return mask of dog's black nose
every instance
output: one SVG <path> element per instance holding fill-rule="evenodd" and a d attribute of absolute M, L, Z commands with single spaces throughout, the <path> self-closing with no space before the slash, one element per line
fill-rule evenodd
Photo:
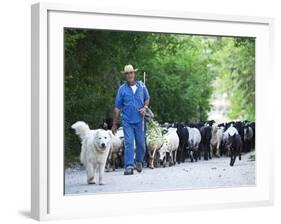
<path fill-rule="evenodd" d="M 105 147 L 105 143 L 102 143 L 101 146 L 104 147 Z"/>

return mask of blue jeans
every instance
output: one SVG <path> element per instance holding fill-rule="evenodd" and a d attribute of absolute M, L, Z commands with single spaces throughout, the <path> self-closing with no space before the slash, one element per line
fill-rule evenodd
<path fill-rule="evenodd" d="M 136 162 L 140 162 L 142 163 L 144 159 L 146 149 L 145 144 L 145 133 L 143 125 L 143 124 L 142 120 L 141 122 L 133 124 L 128 124 L 130 123 L 124 122 L 122 123 L 124 132 L 124 154 L 125 168 L 132 167 L 134 166 L 134 139 L 136 143 Z"/>

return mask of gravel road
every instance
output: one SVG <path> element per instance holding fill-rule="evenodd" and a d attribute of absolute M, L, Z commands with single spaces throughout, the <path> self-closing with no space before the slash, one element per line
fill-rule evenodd
<path fill-rule="evenodd" d="M 187 162 L 171 167 L 162 168 L 162 167 L 153 169 L 145 168 L 142 173 L 134 172 L 134 175 L 128 176 L 123 176 L 123 169 L 118 169 L 113 172 L 106 172 L 104 175 L 104 179 L 105 185 L 87 185 L 86 180 L 86 173 L 84 167 L 67 168 L 65 171 L 65 194 L 87 194 L 111 192 L 109 193 L 128 192 L 152 191 L 179 189 L 217 188 L 220 187 L 228 187 L 251 186 L 255 185 L 255 161 L 250 160 L 250 156 L 254 154 L 253 152 L 242 155 L 241 162 L 237 159 L 233 167 L 229 167 L 230 158 L 225 157 L 219 158 L 214 158 L 208 161 L 200 161 L 196 163 Z"/>

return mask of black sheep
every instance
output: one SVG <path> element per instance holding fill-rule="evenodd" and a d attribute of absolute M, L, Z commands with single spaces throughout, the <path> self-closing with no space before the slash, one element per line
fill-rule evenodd
<path fill-rule="evenodd" d="M 207 124 L 210 126 L 214 126 L 212 125 L 216 122 L 214 120 L 211 120 L 207 121 Z"/>
<path fill-rule="evenodd" d="M 251 152 L 250 151 L 253 146 L 252 147 L 253 143 L 253 139 L 254 135 L 253 130 L 249 124 L 246 124 L 244 127 L 243 145 L 243 151 L 247 153 L 247 152 Z"/>
<path fill-rule="evenodd" d="M 185 162 L 185 160 L 187 156 L 188 152 L 187 153 L 188 148 L 188 144 L 189 134 L 188 129 L 183 126 L 183 124 L 178 123 L 174 126 L 177 128 L 177 133 L 179 137 L 179 145 L 177 153 L 177 157 L 176 159 L 178 163 Z"/>
<path fill-rule="evenodd" d="M 203 152 L 204 160 L 206 160 L 211 159 L 212 155 L 211 157 L 210 144 L 210 143 L 212 135 L 212 127 L 210 126 L 204 126 L 200 128 L 201 140 L 200 147 L 200 151 Z M 199 159 L 201 159 L 201 153 L 199 153 Z"/>
<path fill-rule="evenodd" d="M 255 122 L 252 122 L 248 125 L 252 128 L 253 132 L 253 135 L 251 143 L 251 148 L 254 149 L 255 149 Z"/>
<path fill-rule="evenodd" d="M 242 145 L 241 148 L 242 152 L 246 152 L 244 150 L 245 143 L 244 145 L 244 130 L 245 124 L 243 122 L 239 121 L 238 121 L 236 122 L 235 122 L 233 126 L 236 128 L 240 136 L 242 141 Z"/>
<path fill-rule="evenodd" d="M 241 151 L 242 143 L 241 136 L 239 134 L 235 134 L 232 136 L 229 135 L 227 142 L 227 146 L 230 152 L 230 166 L 233 166 L 235 162 L 236 157 L 239 156 L 239 160 L 241 160 Z"/>

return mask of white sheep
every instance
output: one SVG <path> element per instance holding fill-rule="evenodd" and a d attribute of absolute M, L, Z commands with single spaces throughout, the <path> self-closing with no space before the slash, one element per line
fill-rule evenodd
<path fill-rule="evenodd" d="M 153 121 L 148 122 L 147 125 L 147 138 L 146 140 L 147 144 L 148 160 L 148 164 L 149 168 L 153 169 L 154 168 L 154 164 L 155 156 L 156 152 L 160 149 L 164 142 L 164 139 L 162 134 L 162 130 L 158 123 L 157 122 L 152 120 Z"/>
<path fill-rule="evenodd" d="M 179 138 L 177 132 L 176 133 L 177 129 L 175 128 L 169 128 L 167 133 L 163 135 L 164 141 L 164 142 L 162 146 L 159 151 L 160 155 L 160 160 L 163 161 L 163 166 L 166 167 L 167 159 L 167 152 L 169 155 L 169 164 L 171 165 L 175 165 L 176 163 L 176 159 L 177 151 L 179 144 Z"/>
<path fill-rule="evenodd" d="M 115 134 L 115 135 L 112 134 L 113 136 L 111 140 L 111 145 L 110 150 L 107 161 L 107 171 L 111 170 L 110 169 L 110 165 L 112 166 L 112 170 L 115 171 L 115 166 L 116 160 L 118 156 L 121 158 L 124 146 L 124 134 L 123 129 L 124 128 L 120 127 Z M 108 131 L 111 132 L 111 130 Z"/>
<path fill-rule="evenodd" d="M 222 127 L 218 127 L 217 125 L 213 125 L 212 128 L 212 137 L 210 142 L 211 156 L 215 150 L 215 155 L 218 157 L 220 157 L 220 148 L 223 136 L 224 130 L 224 128 Z"/>

